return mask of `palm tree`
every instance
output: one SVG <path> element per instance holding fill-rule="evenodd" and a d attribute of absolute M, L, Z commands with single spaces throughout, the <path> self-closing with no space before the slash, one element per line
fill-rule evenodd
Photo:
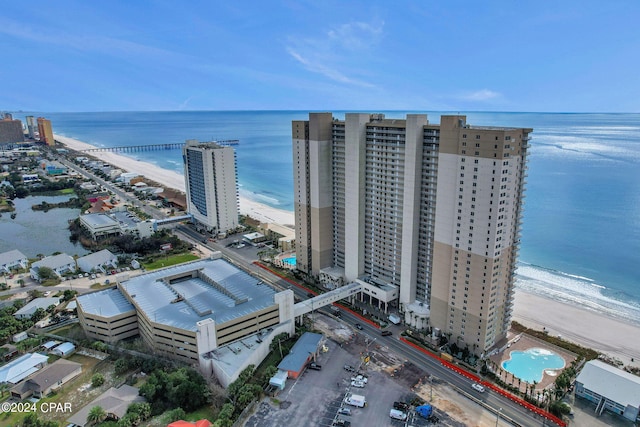
<path fill-rule="evenodd" d="M 101 422 L 105 419 L 107 414 L 103 408 L 99 406 L 95 406 L 91 408 L 87 417 L 87 422 L 93 425 L 95 425 Z"/>

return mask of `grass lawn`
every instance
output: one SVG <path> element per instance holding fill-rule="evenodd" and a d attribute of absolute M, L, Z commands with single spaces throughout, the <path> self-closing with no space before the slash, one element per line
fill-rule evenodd
<path fill-rule="evenodd" d="M 68 337 L 75 338 L 82 335 L 84 331 L 79 323 L 73 323 L 75 324 L 68 325 L 51 331 L 52 334 L 59 335 L 64 337 Z"/>
<path fill-rule="evenodd" d="M 199 259 L 200 258 L 189 252 L 185 252 L 185 253 L 174 255 L 169 256 L 150 263 L 144 264 L 145 269 L 152 270 L 179 264 Z"/>
<path fill-rule="evenodd" d="M 96 290 L 109 288 L 115 286 L 115 282 L 113 283 L 107 284 L 95 283 L 91 285 L 90 284 L 90 289 L 92 289 Z"/>
<path fill-rule="evenodd" d="M 186 414 L 185 421 L 197 421 L 203 419 L 211 420 L 215 420 L 213 408 L 211 404 L 207 404 L 195 411 Z"/>

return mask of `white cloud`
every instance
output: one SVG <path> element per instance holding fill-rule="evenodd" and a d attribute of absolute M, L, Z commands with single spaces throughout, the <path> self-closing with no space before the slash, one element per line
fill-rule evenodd
<path fill-rule="evenodd" d="M 352 76 L 357 75 L 368 74 L 370 70 L 365 70 L 361 67 L 369 61 L 363 60 L 368 53 L 378 42 L 383 33 L 384 21 L 372 24 L 361 22 L 352 22 L 340 25 L 329 30 L 322 36 L 316 37 L 290 37 L 286 51 L 291 56 L 307 70 L 324 76 L 332 80 L 343 84 L 371 88 L 376 86 L 362 79 Z M 349 73 L 342 71 L 348 69 Z"/>
<path fill-rule="evenodd" d="M 486 101 L 497 98 L 502 97 L 502 94 L 488 89 L 484 89 L 466 94 L 460 97 L 461 99 L 469 101 Z"/>
<path fill-rule="evenodd" d="M 362 22 L 351 22 L 353 23 L 343 24 L 336 28 L 328 31 L 327 35 L 332 42 L 345 48 L 351 50 L 355 50 L 366 49 L 377 43 L 383 32 L 384 21 L 374 25 Z"/>
<path fill-rule="evenodd" d="M 357 80 L 349 77 L 336 70 L 329 67 L 320 62 L 315 62 L 311 59 L 305 58 L 293 49 L 288 47 L 287 52 L 295 59 L 304 66 L 307 70 L 318 73 L 332 80 L 342 83 L 365 87 L 372 87 L 375 86 L 367 82 Z"/>

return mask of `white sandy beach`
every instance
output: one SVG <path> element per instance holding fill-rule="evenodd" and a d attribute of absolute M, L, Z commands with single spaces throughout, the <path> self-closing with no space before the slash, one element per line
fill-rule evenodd
<path fill-rule="evenodd" d="M 136 172 L 164 186 L 184 192 L 185 188 L 184 176 L 174 171 L 166 170 L 147 162 L 138 161 L 134 159 L 114 152 L 105 151 L 103 152 L 93 152 L 89 154 L 128 172 Z M 240 197 L 240 210 L 241 214 L 246 215 L 263 222 L 276 223 L 284 225 L 294 225 L 294 213 L 292 212 L 278 209 L 256 202 L 245 197 Z M 79 151 L 88 149 L 97 148 L 96 147 L 84 142 L 71 138 L 55 134 L 55 139 L 61 142 L 71 149 Z"/>
<path fill-rule="evenodd" d="M 640 327 L 590 311 L 577 307 L 517 290 L 515 300 L 513 320 L 531 328 L 542 330 L 545 326 L 551 334 L 560 335 L 566 339 L 602 352 L 618 358 L 626 364 L 630 363 L 631 358 L 635 359 L 634 365 L 639 366 L 640 356 Z M 165 170 L 155 165 L 110 152 L 93 152 L 92 155 L 127 171 L 136 172 L 164 186 L 184 191 L 185 187 L 183 175 L 172 171 Z M 294 212 L 281 210 L 241 197 L 240 202 L 240 212 L 261 221 L 288 225 L 294 225 Z M 76 150 L 96 148 L 92 145 L 70 138 L 55 134 L 55 138 L 70 148 Z"/>
<path fill-rule="evenodd" d="M 640 339 L 640 327 L 633 324 L 575 306 L 517 290 L 515 296 L 513 320 L 528 327 L 539 330 L 546 328 L 551 335 L 560 335 L 565 339 L 620 359 L 627 365 L 640 366 Z M 630 362 L 633 357 L 634 362 Z"/>

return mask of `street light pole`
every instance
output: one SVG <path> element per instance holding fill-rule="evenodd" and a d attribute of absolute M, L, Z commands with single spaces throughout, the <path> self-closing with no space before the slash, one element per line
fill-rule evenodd
<path fill-rule="evenodd" d="M 498 427 L 498 424 L 500 417 L 502 409 L 503 408 L 499 408 L 499 410 L 497 414 L 496 422 L 495 426 Z"/>

